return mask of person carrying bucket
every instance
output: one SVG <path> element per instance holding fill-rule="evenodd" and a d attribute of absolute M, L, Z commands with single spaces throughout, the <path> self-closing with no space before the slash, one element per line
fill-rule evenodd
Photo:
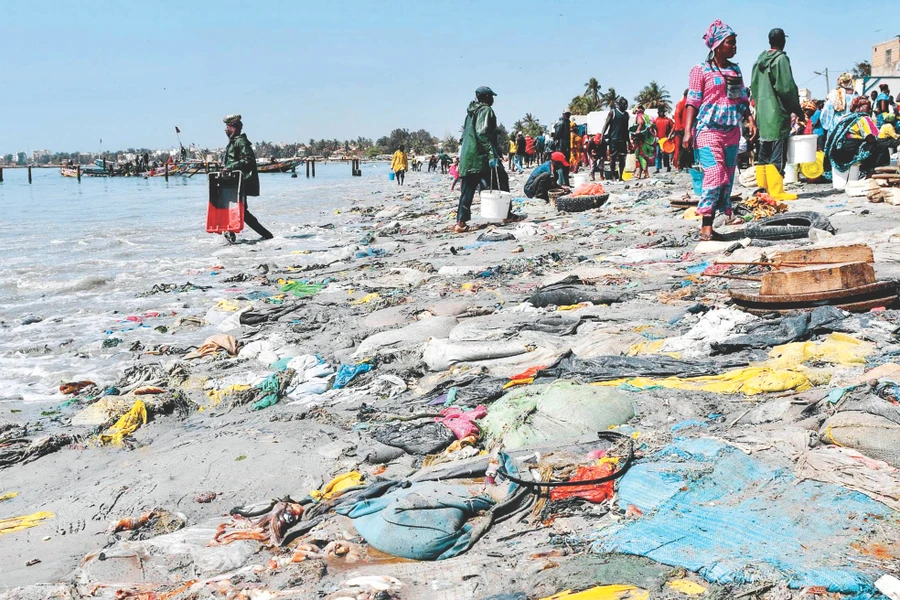
<path fill-rule="evenodd" d="M 509 192 L 509 177 L 502 165 L 502 156 L 498 143 L 497 119 L 492 107 L 496 94 L 489 87 L 483 86 L 476 89 L 476 100 L 469 103 L 463 129 L 459 169 L 461 184 L 461 191 L 454 232 L 461 233 L 469 231 L 468 221 L 471 220 L 471 207 L 477 187 L 483 183 L 490 189 Z M 511 205 L 505 223 L 523 220 L 525 216 L 513 214 Z"/>
<path fill-rule="evenodd" d="M 256 232 L 265 240 L 275 237 L 250 213 L 247 203 L 247 196 L 259 196 L 260 187 L 255 154 L 246 134 L 242 133 L 243 126 L 240 114 L 231 114 L 223 118 L 225 125 L 225 132 L 229 139 L 225 152 L 223 163 L 223 174 L 233 171 L 240 171 L 242 175 L 240 202 L 244 205 L 244 223 Z M 232 244 L 236 238 L 234 232 L 224 232 L 224 237 Z"/>
<path fill-rule="evenodd" d="M 394 173 L 398 185 L 403 185 L 405 177 L 405 173 L 408 168 L 408 157 L 405 151 L 405 148 L 402 144 L 394 154 L 393 154 L 391 162 L 391 169 Z"/>
<path fill-rule="evenodd" d="M 797 195 L 784 192 L 783 178 L 787 155 L 787 145 L 791 129 L 791 114 L 796 115 L 799 124 L 805 124 L 806 116 L 801 107 L 798 88 L 793 77 L 790 61 L 784 50 L 787 37 L 782 29 L 776 28 L 770 31 L 768 36 L 770 48 L 760 55 L 752 68 L 751 89 L 756 108 L 756 119 L 759 132 L 760 146 L 756 169 L 757 186 L 765 189 L 774 199 L 781 201 L 797 199 Z"/>

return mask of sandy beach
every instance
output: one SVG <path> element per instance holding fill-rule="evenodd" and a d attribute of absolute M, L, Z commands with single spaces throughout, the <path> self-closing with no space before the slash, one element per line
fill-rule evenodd
<path fill-rule="evenodd" d="M 817 211 L 836 231 L 740 248 L 730 241 L 698 246 L 699 223 L 670 205 L 692 189 L 687 173 L 663 174 L 647 180 L 605 184 L 610 200 L 600 208 L 566 215 L 544 201 L 521 198 L 526 175 L 511 174 L 515 210 L 529 218 L 510 226 L 473 219 L 484 228 L 461 235 L 449 232 L 458 199 L 447 176 L 410 172 L 403 188 L 383 177 L 368 189 L 259 243 L 246 231 L 233 246 L 212 242 L 162 280 L 147 280 L 118 316 L 139 318 L 145 328 L 115 333 L 117 351 L 101 371 L 78 373 L 78 357 L 106 352 L 101 343 L 52 347 L 49 352 L 67 370 L 44 378 L 42 393 L 58 398 L 52 405 L 3 404 L 0 519 L 52 512 L 28 528 L 0 534 L 0 598 L 401 598 L 405 599 L 538 598 L 599 585 L 623 585 L 617 598 L 864 598 L 880 575 L 896 571 L 900 479 L 886 462 L 841 469 L 823 459 L 851 450 L 829 442 L 820 429 L 843 406 L 821 401 L 835 390 L 879 398 L 864 373 L 894 362 L 898 313 L 892 309 L 842 316 L 793 340 L 717 351 L 712 346 L 745 333 L 752 324 L 781 322 L 782 316 L 754 317 L 733 307 L 727 290 L 760 272 L 742 265 L 709 271 L 715 262 L 750 263 L 788 248 L 866 243 L 872 248 L 878 280 L 900 278 L 895 206 L 837 192 L 824 185 L 798 184 L 788 212 Z M 337 501 L 391 480 L 425 487 L 424 478 L 498 504 L 511 493 L 504 477 L 486 483 L 483 465 L 459 480 L 443 471 L 496 458 L 498 449 L 556 457 L 555 467 L 593 464 L 606 454 L 622 467 L 626 443 L 599 440 L 594 430 L 565 425 L 566 434 L 535 429 L 519 446 L 506 437 L 539 408 L 524 409 L 499 431 L 491 415 L 511 394 L 567 381 L 572 413 L 588 397 L 590 419 L 609 417 L 605 428 L 633 441 L 635 465 L 600 503 L 537 499 L 526 489 L 512 518 L 498 516 L 475 537 L 465 551 L 438 561 L 414 561 L 377 549 L 391 544 L 364 537 Z M 770 352 L 788 342 L 837 343 L 847 337 L 857 345 L 775 366 L 760 394 L 742 386 L 718 391 L 682 383 L 692 374 L 614 365 L 608 377 L 595 375 L 607 356 L 688 361 L 704 376 L 731 373 L 777 358 Z M 747 546 L 714 547 L 722 562 L 707 560 L 708 544 L 695 534 L 668 555 L 649 546 L 671 543 L 660 530 L 667 492 L 682 506 L 719 506 L 735 537 L 747 536 Z M 304 531 L 286 542 L 280 531 L 229 516 L 233 507 L 259 507 L 287 497 L 303 506 L 305 516 L 284 523 Z M 470 446 L 436 420 L 444 409 L 479 410 L 487 412 Z M 31 332 L 67 315 L 43 315 L 41 323 L 28 323 L 24 320 L 1 324 L 22 354 L 35 345 Z M 544 304 L 535 298 L 561 281 L 596 295 L 595 301 Z M 139 403 L 146 406 L 147 422 L 104 444 L 99 437 Z M 711 518 L 709 512 L 664 517 L 688 533 Z M 327 483 L 347 472 L 361 475 L 354 485 L 328 495 Z M 209 545 L 224 531 L 256 531 L 256 538 Z M 63 394 L 48 384 L 55 383 L 91 381 L 75 394 Z M 800 573 L 773 555 L 794 553 L 807 570 Z M 687 474 L 683 482 L 666 469 L 674 455 Z M 746 478 L 728 480 L 727 460 Z M 803 506 L 804 494 L 823 499 L 820 506 Z M 624 416 L 601 402 L 626 402 Z M 535 366 L 539 369 L 510 387 L 511 379 Z M 553 414 L 546 421 L 566 423 L 566 414 Z M 713 488 L 733 495 L 702 495 Z M 785 551 L 788 533 L 798 544 Z M 253 209 L 265 221 L 265 204 Z M 746 199 L 754 190 L 735 186 Z"/>

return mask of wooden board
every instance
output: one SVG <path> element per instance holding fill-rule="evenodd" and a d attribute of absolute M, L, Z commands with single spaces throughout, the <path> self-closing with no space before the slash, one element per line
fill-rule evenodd
<path fill-rule="evenodd" d="M 811 264 L 869 263 L 874 262 L 873 251 L 868 245 L 861 244 L 853 245 L 797 249 L 784 251 L 776 253 L 771 260 L 775 262 Z"/>
<path fill-rule="evenodd" d="M 875 283 L 875 277 L 874 268 L 869 264 L 860 262 L 826 266 L 812 266 L 795 269 L 773 271 L 762 275 L 760 292 L 761 296 L 807 294 L 811 293 L 850 289 L 869 284 Z"/>

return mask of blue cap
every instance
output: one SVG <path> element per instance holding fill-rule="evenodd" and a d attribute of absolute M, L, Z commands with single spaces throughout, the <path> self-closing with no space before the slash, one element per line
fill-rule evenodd
<path fill-rule="evenodd" d="M 475 91 L 476 96 L 481 95 L 489 94 L 495 96 L 497 95 L 492 89 L 486 86 L 480 86 L 482 87 L 478 87 Z"/>

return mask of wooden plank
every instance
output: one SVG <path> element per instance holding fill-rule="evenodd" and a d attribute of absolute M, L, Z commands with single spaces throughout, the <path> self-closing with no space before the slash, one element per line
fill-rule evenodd
<path fill-rule="evenodd" d="M 869 264 L 862 262 L 827 266 L 813 266 L 796 269 L 773 271 L 762 275 L 760 294 L 764 296 L 771 295 L 788 295 L 849 289 L 875 282 L 874 268 Z"/>
<path fill-rule="evenodd" d="M 776 253 L 772 258 L 773 262 L 811 264 L 874 263 L 873 251 L 868 245 L 864 244 L 851 245 L 813 248 L 804 248 L 784 251 Z"/>

